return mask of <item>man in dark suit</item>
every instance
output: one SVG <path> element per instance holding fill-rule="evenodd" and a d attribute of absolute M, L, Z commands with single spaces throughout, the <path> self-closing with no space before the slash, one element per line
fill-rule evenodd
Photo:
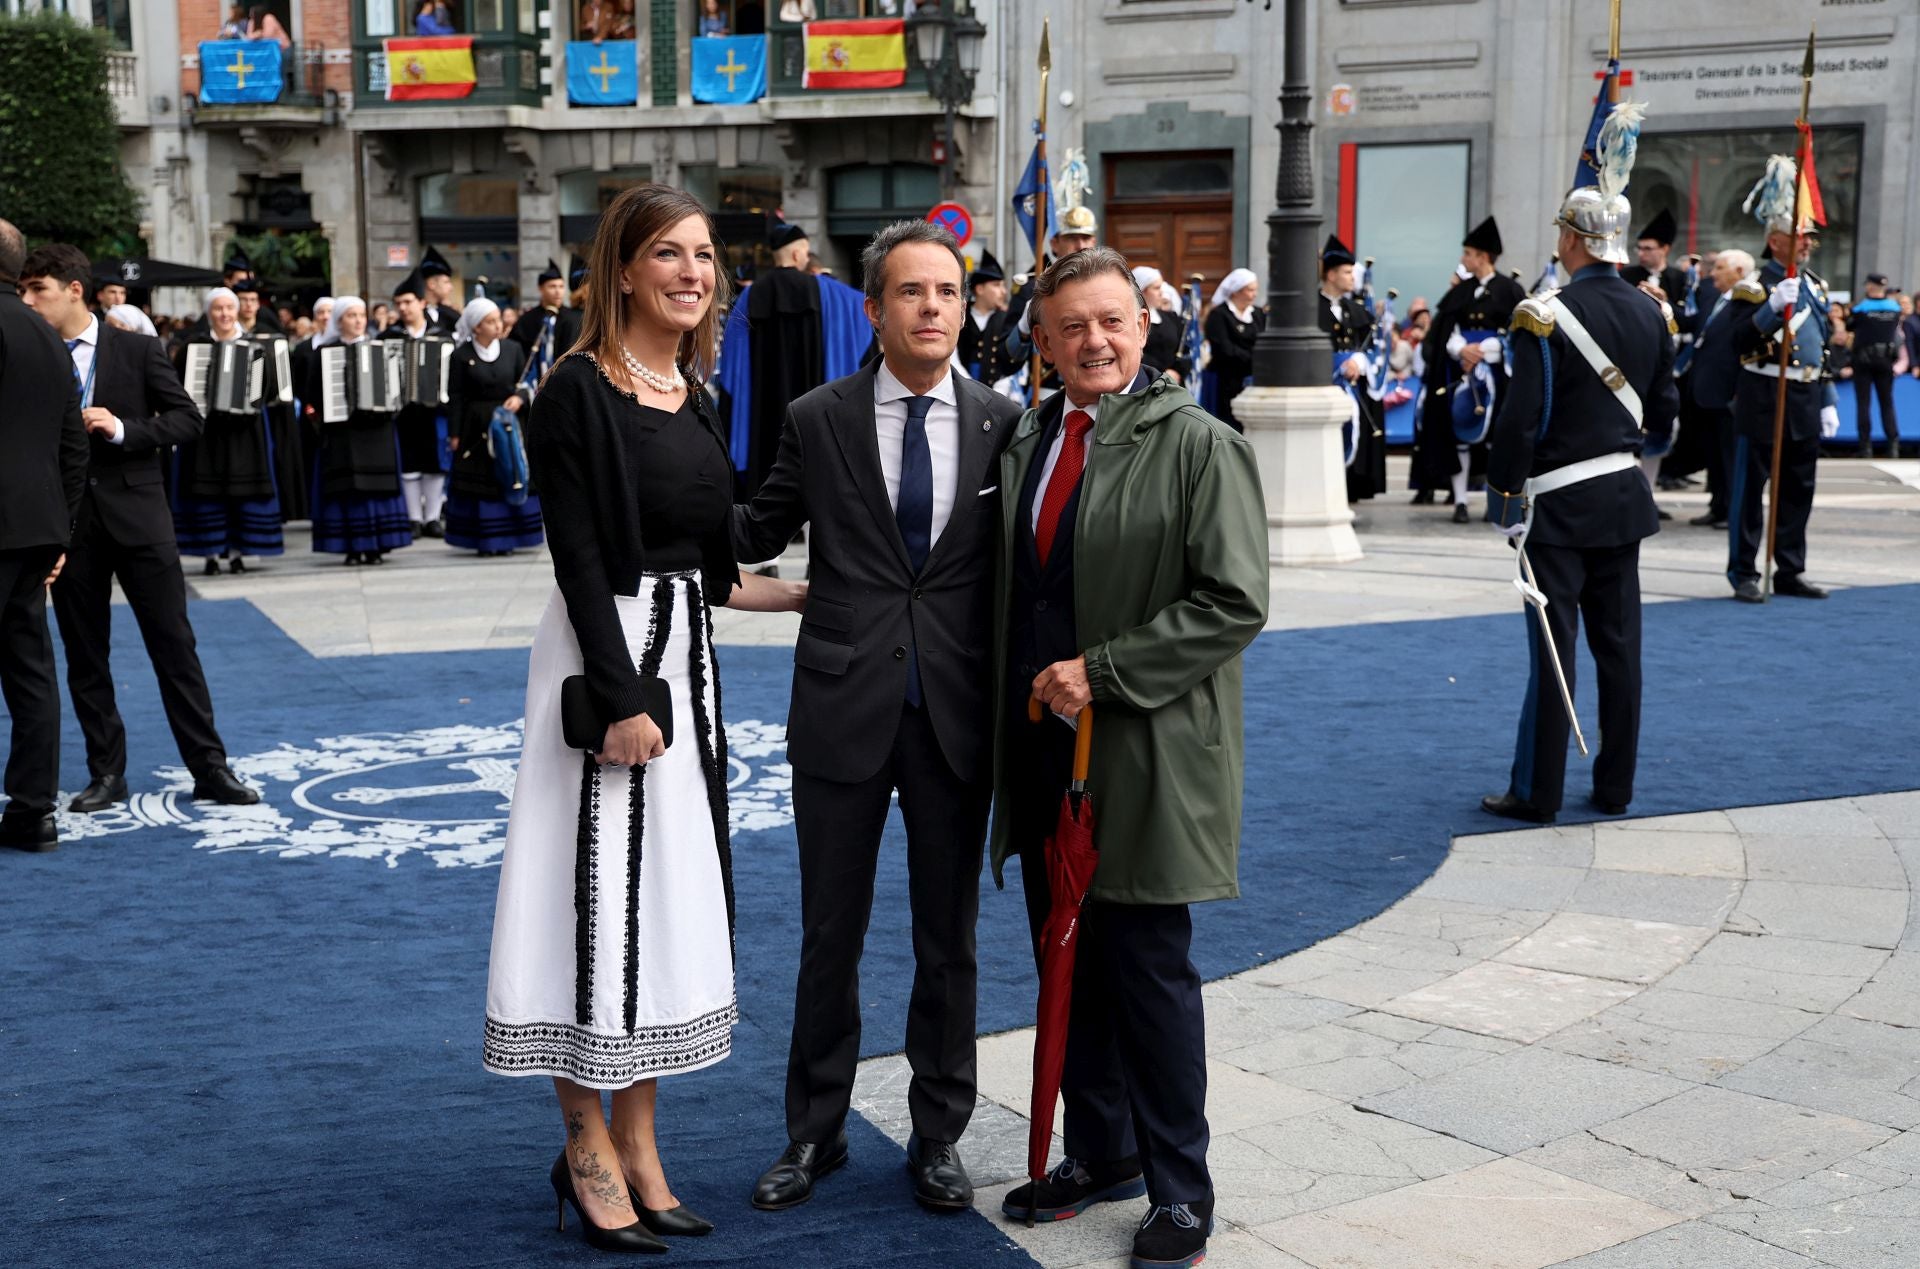
<path fill-rule="evenodd" d="M 1709 509 L 1689 522 L 1697 526 L 1726 529 L 1730 515 L 1734 438 L 1731 409 L 1738 385 L 1740 362 L 1733 343 L 1734 327 L 1730 307 L 1733 287 L 1753 272 L 1754 262 L 1749 253 L 1734 249 L 1717 252 L 1711 270 L 1712 287 L 1704 287 L 1692 313 L 1677 318 L 1689 340 L 1676 357 L 1676 375 L 1683 389 L 1683 406 L 1692 401 L 1685 425 L 1711 431 L 1705 449 L 1709 456 Z"/>
<path fill-rule="evenodd" d="M 260 796 L 233 775 L 214 722 L 210 696 L 187 611 L 185 588 L 159 458 L 165 448 L 196 439 L 204 424 L 158 340 L 102 323 L 87 306 L 92 267 L 77 248 L 56 243 L 33 251 L 21 271 L 26 300 L 68 347 L 70 378 L 79 385 L 91 464 L 66 568 L 53 589 L 54 606 L 67 659 L 69 691 L 86 744 L 91 781 L 70 805 L 75 812 L 95 812 L 127 799 L 125 726 L 117 709 L 110 658 L 112 584 L 116 575 L 141 630 L 179 753 L 194 777 L 194 796 L 239 806 L 257 802 Z"/>
<path fill-rule="evenodd" d="M 739 559 L 770 559 L 810 523 L 811 589 L 796 646 L 789 733 L 802 888 L 802 945 L 786 1091 L 788 1148 L 755 1186 L 753 1205 L 773 1211 L 807 1201 L 817 1180 L 846 1161 L 845 1122 L 859 1048 L 858 965 L 870 913 L 880 838 L 896 789 L 905 823 L 916 969 L 906 1037 L 914 1134 L 908 1152 L 916 1198 L 933 1209 L 960 1209 L 972 1203 L 972 1186 L 955 1147 L 975 1103 L 976 917 L 991 779 L 988 651 L 996 484 L 991 471 L 1019 409 L 974 380 L 952 374 L 949 362 L 966 315 L 965 264 L 949 232 L 915 220 L 882 229 L 863 255 L 867 315 L 878 332 L 883 358 L 802 396 L 789 407 L 776 461 L 750 504 L 735 508 L 734 539 Z"/>
<path fill-rule="evenodd" d="M 457 300 L 449 262 L 437 249 L 429 245 L 425 248 L 419 270 L 425 290 L 423 309 L 431 333 L 450 337 L 456 330 L 461 313 L 461 307 Z"/>
<path fill-rule="evenodd" d="M 0 817 L 0 844 L 28 851 L 52 850 L 58 841 L 53 812 L 58 790 L 59 714 L 53 652 L 45 618 L 46 587 L 60 569 L 86 481 L 87 443 L 78 392 L 62 344 L 19 298 L 18 281 L 25 258 L 24 239 L 12 224 L 0 219 L 0 403 L 0 534 L 0 689 L 13 725 L 3 783 L 8 800 Z"/>
<path fill-rule="evenodd" d="M 1505 411 L 1494 423 L 1488 459 L 1488 519 L 1514 540 L 1547 604 L 1528 621 L 1532 662 L 1507 793 L 1482 799 L 1483 810 L 1507 818 L 1551 824 L 1562 804 L 1570 721 L 1547 657 L 1555 650 L 1569 690 L 1573 687 L 1577 629 L 1582 617 L 1597 676 L 1600 730 L 1590 803 L 1606 814 L 1623 814 L 1632 798 L 1641 704 L 1640 542 L 1658 531 L 1657 511 L 1637 457 L 1645 444 L 1670 439 L 1679 405 L 1668 322 L 1660 303 L 1620 277 L 1629 204 L 1589 186 L 1574 189 L 1560 210 L 1558 253 L 1571 278 L 1566 287 L 1521 301 L 1512 324 L 1513 371 Z"/>

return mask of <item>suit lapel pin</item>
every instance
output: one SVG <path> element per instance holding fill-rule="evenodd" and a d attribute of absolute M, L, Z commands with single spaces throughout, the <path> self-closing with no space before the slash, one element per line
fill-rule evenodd
<path fill-rule="evenodd" d="M 990 432 L 992 427 L 991 420 L 982 422 L 982 432 Z"/>

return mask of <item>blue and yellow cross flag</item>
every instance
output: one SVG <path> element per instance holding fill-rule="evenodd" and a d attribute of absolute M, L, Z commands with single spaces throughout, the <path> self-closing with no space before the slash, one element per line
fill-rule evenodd
<path fill-rule="evenodd" d="M 637 103 L 639 94 L 638 63 L 638 45 L 636 41 L 610 41 L 599 43 L 580 41 L 568 43 L 566 56 L 568 95 L 571 104 L 585 106 L 629 106 Z"/>
<path fill-rule="evenodd" d="M 717 104 L 742 104 L 756 101 L 766 95 L 768 81 L 767 60 L 767 38 L 764 34 L 727 37 L 703 37 L 692 40 L 692 96 L 695 102 Z"/>
<path fill-rule="evenodd" d="M 282 50 L 276 41 L 225 40 L 202 42 L 199 47 L 201 82 L 200 102 L 212 105 L 270 103 L 279 100 L 282 89 Z"/>

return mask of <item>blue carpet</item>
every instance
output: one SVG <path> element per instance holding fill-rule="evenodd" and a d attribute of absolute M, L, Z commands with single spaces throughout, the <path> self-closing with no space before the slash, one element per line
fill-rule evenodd
<path fill-rule="evenodd" d="M 129 614 L 115 610 L 135 802 L 48 857 L 0 852 L 0 949 L 11 975 L 0 1005 L 0 1264 L 587 1264 L 593 1253 L 553 1233 L 544 1172 L 560 1140 L 549 1085 L 486 1076 L 477 1060 L 501 814 L 500 771 L 516 747 L 524 651 L 313 660 L 244 601 L 193 606 L 222 727 L 237 765 L 269 792 L 266 806 L 238 813 L 157 794 L 176 760 Z M 1517 615 L 1268 634 L 1249 653 L 1249 779 L 1243 901 L 1197 909 L 1195 959 L 1211 979 L 1309 945 L 1387 907 L 1433 871 L 1453 834 L 1501 828 L 1474 808 L 1479 794 L 1503 788 L 1526 661 Z M 731 648 L 720 653 L 735 751 L 741 1024 L 732 1061 L 663 1086 L 662 1141 L 680 1197 L 721 1224 L 713 1239 L 675 1245 L 677 1264 L 1030 1265 L 984 1215 L 933 1218 L 908 1203 L 899 1151 L 857 1117 L 850 1125 L 854 1164 L 807 1207 L 777 1216 L 752 1212 L 744 1191 L 782 1143 L 781 1087 L 797 940 L 797 885 L 777 729 L 785 715 L 789 653 Z M 1647 688 L 1638 815 L 1913 787 L 1912 699 L 1879 675 L 1814 666 L 1809 649 L 1886 647 L 1920 620 L 1920 586 L 1844 591 L 1827 603 L 1677 603 L 1647 609 Z M 884 855 L 863 983 L 867 1054 L 898 1050 L 910 980 L 902 842 L 896 817 Z M 1033 986 L 1017 880 L 983 901 L 981 1026 L 990 1032 L 1030 1023 Z M 85 779 L 70 720 L 65 785 Z M 1582 666 L 1583 717 L 1592 719 L 1590 666 Z"/>

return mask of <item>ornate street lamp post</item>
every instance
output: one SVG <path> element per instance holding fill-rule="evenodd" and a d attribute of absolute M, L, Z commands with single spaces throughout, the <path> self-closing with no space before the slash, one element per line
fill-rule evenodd
<path fill-rule="evenodd" d="M 909 46 L 917 63 L 926 75 L 929 94 L 942 104 L 946 115 L 942 188 L 950 193 L 955 183 L 956 155 L 956 118 L 959 107 L 971 101 L 980 63 L 986 29 L 973 14 L 970 0 L 948 0 L 942 4 L 922 3 L 906 21 Z"/>
<path fill-rule="evenodd" d="M 1322 219 L 1314 209 L 1315 199 L 1307 29 L 1307 0 L 1285 0 L 1283 81 L 1281 92 L 1280 148 L 1274 209 L 1267 219 L 1268 233 L 1269 324 L 1256 343 L 1253 356 L 1253 382 L 1259 386 L 1319 386 L 1328 383 L 1326 339 L 1317 329 L 1314 298 L 1318 288 L 1316 266 Z"/>

